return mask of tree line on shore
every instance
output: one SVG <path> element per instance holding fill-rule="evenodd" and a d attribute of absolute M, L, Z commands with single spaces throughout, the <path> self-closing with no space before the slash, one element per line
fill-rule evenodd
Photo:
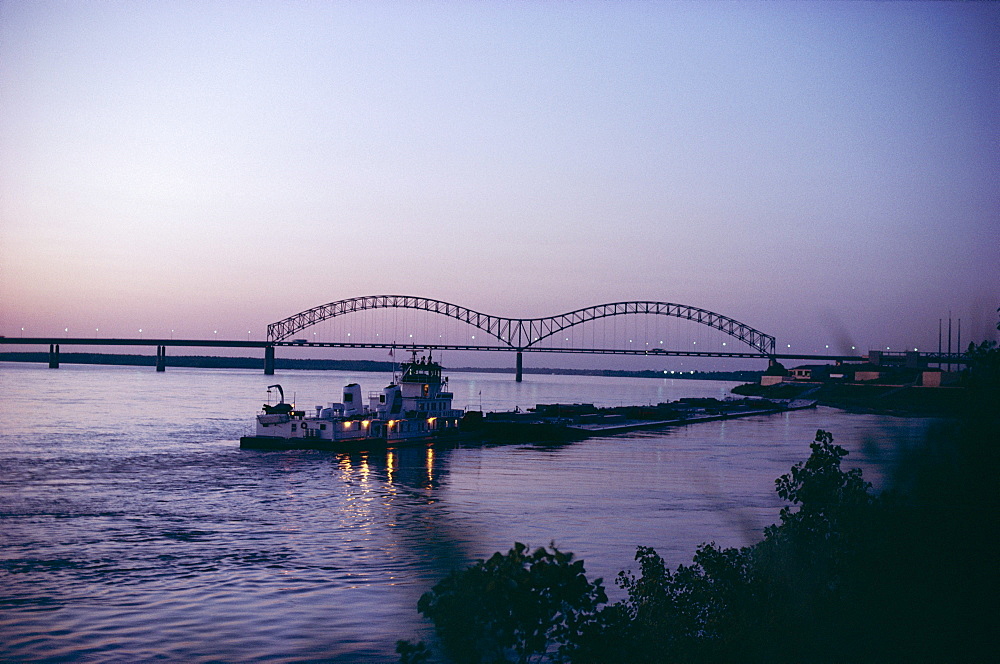
<path fill-rule="evenodd" d="M 524 368 L 524 374 L 585 375 L 611 377 L 639 377 L 739 381 L 757 381 L 763 372 L 757 371 L 697 371 L 677 372 L 666 374 L 662 371 L 645 370 L 590 369 L 541 368 Z M 390 373 L 400 364 L 389 361 L 282 358 L 275 358 L 275 368 L 281 370 L 331 370 Z M 168 366 L 195 368 L 229 368 L 262 369 L 264 358 L 244 357 L 171 355 L 167 361 Z M 92 364 L 122 366 L 155 366 L 156 360 L 154 355 L 99 353 L 86 353 L 62 352 L 60 356 L 61 362 L 69 364 Z M 14 351 L 0 353 L 0 361 L 41 363 L 50 361 L 48 352 Z M 454 372 L 513 373 L 515 369 L 504 367 L 454 367 L 447 370 Z"/>

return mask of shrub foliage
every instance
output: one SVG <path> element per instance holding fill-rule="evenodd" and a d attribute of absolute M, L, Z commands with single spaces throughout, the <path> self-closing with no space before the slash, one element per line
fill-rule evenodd
<path fill-rule="evenodd" d="M 840 463 L 847 452 L 833 443 L 832 434 L 819 430 L 808 458 L 775 481 L 776 492 L 790 504 L 781 510 L 779 523 L 766 528 L 762 542 L 744 548 L 721 548 L 710 542 L 698 548 L 691 563 L 671 571 L 653 548 L 638 547 L 639 576 L 623 571 L 616 580 L 628 598 L 609 605 L 600 579 L 588 582 L 582 562 L 552 546 L 530 552 L 523 543 L 447 577 L 421 598 L 417 608 L 434 623 L 443 657 L 458 663 L 529 662 L 780 662 L 955 661 L 976 657 L 991 620 L 980 607 L 995 591 L 995 573 L 979 574 L 994 567 L 970 542 L 974 525 L 986 526 L 978 517 L 995 518 L 996 500 L 971 507 L 964 499 L 948 502 L 945 488 L 960 483 L 961 463 L 943 471 L 937 459 L 933 491 L 875 495 L 859 469 L 843 470 Z M 428 646 L 400 641 L 397 649 L 404 662 L 426 662 L 433 656 Z"/>

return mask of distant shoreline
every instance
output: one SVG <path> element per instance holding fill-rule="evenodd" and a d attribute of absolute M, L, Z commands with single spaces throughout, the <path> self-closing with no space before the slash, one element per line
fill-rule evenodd
<path fill-rule="evenodd" d="M 525 367 L 522 373 L 537 375 L 570 375 L 616 377 L 662 378 L 751 382 L 758 381 L 763 372 L 755 371 L 702 371 L 669 373 L 651 370 L 534 368 Z M 275 358 L 275 368 L 281 370 L 329 370 L 375 372 L 389 372 L 393 370 L 394 363 L 381 361 Z M 231 368 L 263 370 L 263 359 L 251 357 L 185 356 L 168 356 L 167 367 L 188 368 Z M 151 355 L 60 352 L 60 363 L 123 366 L 155 366 L 156 357 Z M 48 352 L 0 352 L 0 362 L 48 363 L 49 358 Z M 451 372 L 469 372 L 514 374 L 514 368 L 480 367 L 460 367 L 447 369 Z"/>

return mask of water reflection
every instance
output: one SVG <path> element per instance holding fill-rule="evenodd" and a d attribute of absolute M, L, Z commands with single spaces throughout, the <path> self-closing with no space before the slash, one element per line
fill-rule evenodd
<path fill-rule="evenodd" d="M 434 450 L 432 446 L 428 445 L 426 449 L 426 458 L 427 480 L 426 489 L 432 489 L 435 483 L 434 472 Z"/>

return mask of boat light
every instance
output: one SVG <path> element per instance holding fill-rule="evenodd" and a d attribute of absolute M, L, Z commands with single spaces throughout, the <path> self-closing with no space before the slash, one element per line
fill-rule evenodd
<path fill-rule="evenodd" d="M 369 420 L 365 420 L 361 422 L 363 428 L 368 428 L 370 422 Z"/>

